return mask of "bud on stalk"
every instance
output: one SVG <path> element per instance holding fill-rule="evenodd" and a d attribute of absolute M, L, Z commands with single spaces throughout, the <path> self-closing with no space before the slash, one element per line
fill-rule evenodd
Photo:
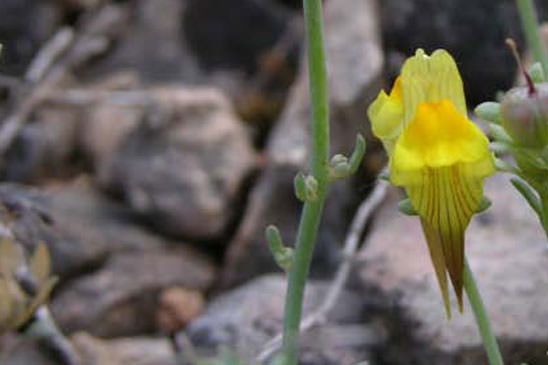
<path fill-rule="evenodd" d="M 500 111 L 501 123 L 503 127 L 517 145 L 522 147 L 536 149 L 542 149 L 548 145 L 548 83 L 540 83 L 533 86 L 513 88 L 507 92 L 501 105 Z"/>

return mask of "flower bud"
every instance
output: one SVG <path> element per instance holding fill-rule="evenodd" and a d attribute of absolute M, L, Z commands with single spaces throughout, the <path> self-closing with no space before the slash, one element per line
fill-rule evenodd
<path fill-rule="evenodd" d="M 500 108 L 501 123 L 505 130 L 516 144 L 522 147 L 533 148 L 544 148 L 548 143 L 548 83 L 534 84 L 534 88 L 522 87 L 513 88 L 506 93 Z"/>

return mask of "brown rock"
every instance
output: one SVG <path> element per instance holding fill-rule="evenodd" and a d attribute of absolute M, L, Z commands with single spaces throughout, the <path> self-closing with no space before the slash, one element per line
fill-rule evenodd
<path fill-rule="evenodd" d="M 465 300 L 463 316 L 455 312 L 450 322 L 446 320 L 441 297 L 417 217 L 407 217 L 397 211 L 396 205 L 400 196 L 396 191 L 392 191 L 390 198 L 381 209 L 366 245 L 360 254 L 361 262 L 360 274 L 365 284 L 376 288 L 384 299 L 385 305 L 380 307 L 391 333 L 389 341 L 379 352 L 382 361 L 393 364 L 427 363 L 433 365 L 469 365 L 487 362 L 470 305 Z M 518 192 L 513 189 L 506 177 L 496 175 L 488 180 L 485 193 L 493 202 L 492 208 L 475 218 L 467 230 L 467 254 L 495 332 L 500 341 L 503 356 L 506 363 L 543 363 L 546 359 L 545 353 L 548 323 L 547 289 L 548 285 L 548 254 L 546 250 L 546 239 L 534 214 Z M 453 297 L 452 307 L 456 309 L 456 301 Z"/>
<path fill-rule="evenodd" d="M 51 187 L 46 192 L 18 185 L 4 184 L 0 186 L 0 203 L 6 207 L 8 213 L 5 224 L 12 230 L 16 239 L 27 247 L 29 252 L 33 251 L 38 242 L 45 242 L 51 251 L 53 272 L 63 281 L 83 272 L 91 270 L 101 264 L 111 253 L 125 251 L 156 250 L 161 249 L 171 242 L 149 231 L 138 224 L 129 209 L 121 204 L 102 195 L 87 180 L 83 181 Z"/>
<path fill-rule="evenodd" d="M 281 275 L 265 275 L 219 296 L 208 304 L 203 314 L 189 325 L 185 332 L 196 348 L 199 354 L 207 354 L 221 347 L 227 347 L 242 356 L 247 362 L 251 364 L 268 340 L 281 330 L 286 286 L 286 278 Z M 370 359 L 370 347 L 383 341 L 383 333 L 367 319 L 362 316 L 362 307 L 366 304 L 361 294 L 344 289 L 337 303 L 329 314 L 329 321 L 306 332 L 301 339 L 301 360 L 298 364 L 319 364 L 334 365 L 353 364 Z M 305 316 L 322 304 L 328 289 L 328 282 L 312 281 L 307 284 L 303 310 Z"/>
<path fill-rule="evenodd" d="M 143 105 L 124 105 L 114 104 L 106 100 L 92 107 L 87 116 L 86 123 L 82 126 L 81 137 L 82 147 L 92 162 L 98 182 L 101 184 L 108 184 L 108 178 L 115 153 L 125 138 L 134 130 L 144 117 L 145 109 Z"/>
<path fill-rule="evenodd" d="M 110 340 L 104 340 L 97 338 L 85 333 L 76 333 L 71 339 L 80 351 L 83 357 L 83 365 L 123 365 L 127 364 L 138 365 L 177 365 L 176 358 L 168 340 L 164 338 L 140 337 L 122 338 Z"/>
<path fill-rule="evenodd" d="M 114 254 L 99 271 L 81 277 L 65 285 L 52 302 L 52 311 L 60 326 L 67 332 L 85 330 L 95 335 L 106 337 L 133 335 L 153 331 L 155 327 L 155 315 L 158 305 L 158 295 L 163 289 L 175 286 L 181 286 L 198 290 L 206 290 L 214 281 L 214 267 L 207 258 L 185 247 L 168 250 L 149 250 Z"/>
<path fill-rule="evenodd" d="M 52 178 L 65 176 L 72 172 L 75 168 L 70 166 L 74 158 L 77 146 L 77 133 L 81 120 L 81 112 L 78 108 L 49 105 L 45 105 L 38 109 L 29 123 L 23 127 L 8 150 L 1 171 L 4 180 L 23 182 L 36 182 L 45 178 Z"/>
<path fill-rule="evenodd" d="M 169 234 L 205 240 L 221 238 L 238 208 L 237 201 L 244 182 L 254 165 L 254 153 L 246 130 L 233 112 L 227 99 L 215 89 L 193 89 L 159 88 L 150 91 L 152 103 L 143 122 L 130 133 L 116 151 L 105 179 L 108 187 L 122 191 L 133 210 L 146 218 L 162 231 Z"/>

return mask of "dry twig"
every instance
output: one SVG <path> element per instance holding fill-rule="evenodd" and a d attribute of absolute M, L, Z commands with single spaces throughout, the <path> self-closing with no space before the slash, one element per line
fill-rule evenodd
<path fill-rule="evenodd" d="M 363 201 L 354 217 L 349 230 L 345 239 L 345 245 L 343 251 L 344 260 L 338 269 L 334 279 L 322 304 L 313 312 L 302 320 L 300 327 L 301 332 L 306 331 L 317 325 L 325 323 L 331 310 L 335 305 L 345 285 L 352 268 L 354 256 L 359 246 L 359 240 L 367 223 L 375 210 L 383 200 L 386 195 L 388 183 L 382 180 L 378 180 L 374 189 L 367 199 Z M 282 334 L 280 333 L 273 337 L 270 341 L 266 343 L 263 349 L 256 358 L 258 362 L 264 362 L 280 349 L 282 341 Z"/>
<path fill-rule="evenodd" d="M 61 29 L 47 42 L 43 46 L 30 64 L 25 75 L 25 81 L 29 82 L 34 84 L 42 80 L 55 62 L 70 46 L 74 40 L 74 32 L 72 28 L 68 27 L 65 27 Z"/>
<path fill-rule="evenodd" d="M 55 92 L 58 85 L 72 70 L 93 57 L 105 51 L 108 46 L 112 31 L 111 28 L 116 27 L 116 22 L 122 15 L 113 8 L 106 6 L 95 14 L 93 18 L 88 21 L 76 35 L 71 28 L 63 28 L 48 42 L 44 45 L 30 65 L 25 77 L 29 90 L 20 97 L 13 109 L 0 126 L 0 158 L 4 155 L 21 129 L 28 120 L 34 109 Z"/>

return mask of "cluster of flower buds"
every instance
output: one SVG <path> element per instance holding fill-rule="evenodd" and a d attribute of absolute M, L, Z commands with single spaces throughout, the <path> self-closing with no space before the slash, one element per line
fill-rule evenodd
<path fill-rule="evenodd" d="M 548 83 L 544 82 L 536 85 L 532 84 L 528 87 L 517 87 L 512 89 L 507 92 L 500 106 L 500 117 L 502 126 L 516 144 L 525 148 L 542 149 L 548 145 Z"/>
<path fill-rule="evenodd" d="M 500 103 L 494 102 L 486 102 L 479 105 L 475 110 L 475 114 L 487 124 L 493 139 L 491 146 L 494 151 L 500 153 L 508 153 L 514 158 L 515 166 L 501 159 L 496 160 L 498 169 L 505 172 L 513 173 L 516 177 L 510 181 L 524 197 L 539 217 L 540 221 L 548 236 L 548 82 L 540 64 L 534 64 L 527 73 L 518 61 L 528 86 L 513 88 L 506 92 Z M 514 47 L 512 41 L 509 46 Z"/>
<path fill-rule="evenodd" d="M 523 87 L 516 87 L 509 90 L 504 96 L 501 103 L 491 102 L 482 103 L 475 110 L 476 115 L 486 122 L 494 140 L 493 149 L 498 152 L 506 152 L 511 154 L 516 162 L 518 170 L 510 168 L 510 172 L 517 172 L 518 175 L 526 180 L 532 180 L 535 185 L 548 183 L 548 83 L 539 69 L 539 65 L 535 64 L 529 73 L 524 71 L 524 75 L 528 85 Z M 500 160 L 499 166 L 505 165 Z"/>

